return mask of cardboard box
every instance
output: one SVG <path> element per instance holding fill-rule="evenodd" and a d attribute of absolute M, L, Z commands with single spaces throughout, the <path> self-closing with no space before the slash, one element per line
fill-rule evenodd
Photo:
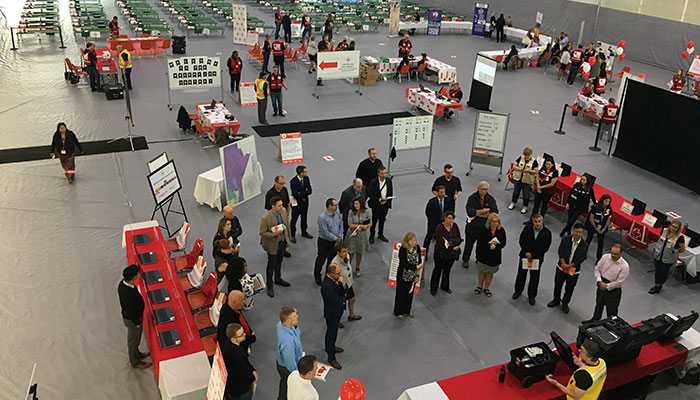
<path fill-rule="evenodd" d="M 358 84 L 359 82 L 359 78 L 356 77 L 355 79 L 354 77 L 352 83 L 354 84 Z"/>
<path fill-rule="evenodd" d="M 376 84 L 376 80 L 367 79 L 363 78 L 360 78 L 360 84 L 363 86 L 373 86 Z"/>

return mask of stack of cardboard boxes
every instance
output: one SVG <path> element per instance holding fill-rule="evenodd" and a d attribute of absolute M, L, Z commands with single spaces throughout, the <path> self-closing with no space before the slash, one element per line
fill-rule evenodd
<path fill-rule="evenodd" d="M 376 64 L 361 64 L 360 75 L 360 84 L 364 86 L 371 86 L 375 85 L 378 78 L 378 72 Z"/>

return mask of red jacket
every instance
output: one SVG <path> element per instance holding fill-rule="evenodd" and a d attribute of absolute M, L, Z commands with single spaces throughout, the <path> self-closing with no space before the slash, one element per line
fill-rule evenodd
<path fill-rule="evenodd" d="M 275 23 L 276 25 L 280 25 L 282 21 L 281 15 L 278 10 L 277 12 L 276 10 L 274 17 Z"/>
<path fill-rule="evenodd" d="M 615 123 L 617 117 L 617 113 L 619 108 L 617 105 L 611 104 L 609 104 L 604 107 L 603 114 L 602 118 L 603 122 L 610 123 Z"/>
<path fill-rule="evenodd" d="M 345 51 L 348 49 L 348 45 L 347 42 L 343 41 L 341 41 L 338 45 L 336 49 L 336 51 Z"/>
<path fill-rule="evenodd" d="M 109 26 L 111 33 L 115 36 L 119 35 L 119 28 L 118 23 L 113 20 L 111 22 L 110 20 Z"/>
<path fill-rule="evenodd" d="M 229 68 L 229 72 L 232 74 L 237 74 L 241 73 L 242 65 L 242 61 L 240 57 L 237 57 L 235 60 L 232 56 L 229 58 L 229 62 L 228 64 Z"/>
<path fill-rule="evenodd" d="M 280 74 L 275 75 L 274 73 L 271 73 L 268 78 L 268 81 L 270 85 L 270 90 L 281 90 L 282 88 L 282 82 L 283 80 Z"/>
<path fill-rule="evenodd" d="M 582 89 L 581 94 L 582 94 L 587 97 L 590 97 L 592 94 L 592 90 L 590 87 L 584 86 Z"/>
<path fill-rule="evenodd" d="M 409 54 L 412 48 L 412 44 L 410 40 L 406 39 L 402 39 L 399 43 L 399 49 L 400 53 L 405 54 Z"/>
<path fill-rule="evenodd" d="M 306 26 L 310 26 L 311 24 L 309 15 L 305 14 L 303 16 L 303 25 Z"/>
<path fill-rule="evenodd" d="M 265 53 L 269 53 L 271 50 L 271 46 L 269 40 L 265 39 L 264 42 L 262 50 Z"/>
<path fill-rule="evenodd" d="M 676 75 L 675 74 L 672 80 L 672 85 L 671 90 L 676 91 L 681 91 L 683 87 L 683 81 Z"/>
<path fill-rule="evenodd" d="M 581 63 L 582 59 L 583 51 L 580 49 L 576 49 L 572 52 L 571 57 L 571 62 L 574 63 Z"/>
<path fill-rule="evenodd" d="M 272 44 L 272 48 L 273 56 L 277 57 L 284 56 L 284 52 L 285 48 L 284 44 L 280 41 L 279 40 L 275 40 Z"/>
<path fill-rule="evenodd" d="M 595 90 L 596 94 L 601 94 L 605 92 L 605 87 L 607 80 L 606 78 L 602 77 L 597 77 L 595 83 Z"/>

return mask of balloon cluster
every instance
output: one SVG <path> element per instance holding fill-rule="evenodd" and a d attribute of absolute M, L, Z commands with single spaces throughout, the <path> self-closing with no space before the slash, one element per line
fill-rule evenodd
<path fill-rule="evenodd" d="M 695 42 L 691 41 L 687 43 L 687 49 L 682 52 L 681 54 L 683 59 L 687 59 L 688 56 L 694 52 L 694 43 Z"/>
<path fill-rule="evenodd" d="M 617 56 L 618 54 L 618 59 L 621 61 L 625 59 L 626 58 L 626 54 L 624 52 L 624 47 L 626 43 L 625 40 L 620 40 L 618 43 L 616 51 Z"/>
<path fill-rule="evenodd" d="M 340 391 L 340 396 L 341 400 L 364 400 L 366 395 L 365 388 L 362 382 L 355 378 L 350 378 L 345 381 L 342 385 Z"/>

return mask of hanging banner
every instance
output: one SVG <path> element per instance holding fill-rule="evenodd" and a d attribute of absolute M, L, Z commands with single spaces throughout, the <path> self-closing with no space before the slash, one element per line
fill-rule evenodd
<path fill-rule="evenodd" d="M 302 137 L 301 132 L 295 132 L 293 133 L 284 133 L 280 134 L 279 147 L 279 156 L 284 164 L 296 163 L 303 162 L 303 158 Z"/>
<path fill-rule="evenodd" d="M 245 5 L 233 4 L 232 7 L 232 16 L 231 20 L 233 24 L 233 43 L 238 44 L 246 44 L 248 39 L 247 18 L 247 9 Z"/>
<path fill-rule="evenodd" d="M 261 187 L 263 180 L 263 173 L 260 164 L 257 159 L 255 143 L 255 137 L 251 135 L 243 139 L 220 148 L 220 156 L 222 168 L 224 175 L 224 180 L 227 204 L 233 206 L 240 204 L 261 193 Z"/>
<path fill-rule="evenodd" d="M 219 345 L 217 343 L 212 366 L 208 388 L 206 398 L 206 400 L 223 400 L 227 377 L 228 373 L 223 359 Z"/>
<path fill-rule="evenodd" d="M 472 32 L 472 36 L 479 36 L 484 37 L 487 23 L 488 3 L 475 3 L 474 15 L 473 19 Z"/>
<path fill-rule="evenodd" d="M 442 10 L 429 10 L 428 20 L 427 35 L 435 36 L 439 36 L 441 27 L 442 17 Z"/>
<path fill-rule="evenodd" d="M 396 287 L 396 283 L 398 267 L 399 263 L 399 250 L 401 246 L 401 242 L 394 242 L 390 267 L 389 276 L 387 284 L 389 286 Z M 412 289 L 413 293 L 418 293 L 421 285 L 421 281 L 419 280 Z M 425 265 L 426 248 L 421 247 L 421 254 L 423 265 Z M 418 276 L 422 276 L 423 272 L 426 268 L 422 268 Z"/>
<path fill-rule="evenodd" d="M 392 37 L 398 36 L 399 27 L 400 19 L 400 15 L 401 1 L 391 1 L 390 6 L 389 31 L 389 36 Z"/>
<path fill-rule="evenodd" d="M 254 85 L 254 82 L 241 82 L 239 88 L 239 101 L 241 104 L 241 106 L 257 106 L 258 103 Z"/>

